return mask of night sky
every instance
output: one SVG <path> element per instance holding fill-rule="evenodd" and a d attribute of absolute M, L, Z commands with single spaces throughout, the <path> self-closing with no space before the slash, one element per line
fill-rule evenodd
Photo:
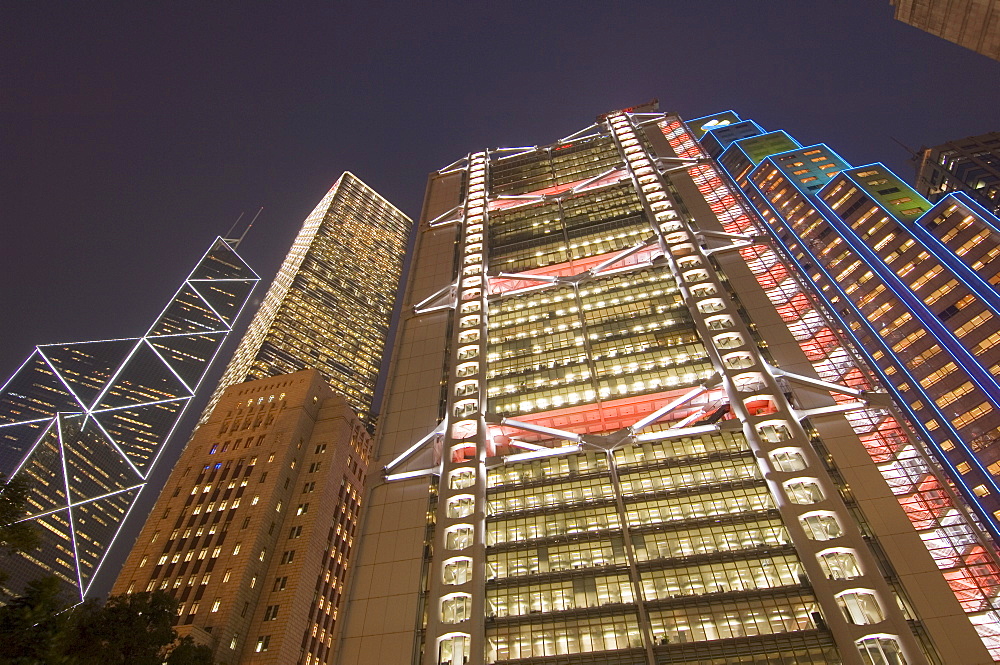
<path fill-rule="evenodd" d="M 892 138 L 912 148 L 1000 129 L 1000 63 L 893 20 L 889 0 L 750 2 L 465 2 L 79 3 L 24 0 L 0 4 L 0 280 L 0 377 L 11 375 L 37 344 L 137 336 L 145 331 L 215 236 L 224 233 L 242 212 L 264 211 L 240 249 L 265 281 L 256 295 L 258 302 L 306 215 L 344 169 L 352 171 L 412 217 L 418 216 L 427 174 L 476 149 L 550 143 L 591 123 L 597 114 L 659 98 L 661 107 L 691 119 L 730 108 L 770 129 L 785 129 L 805 144 L 824 141 L 855 165 L 881 160 L 912 182 L 909 155 Z M 188 424 L 161 460 L 162 473 L 187 439 Z M 116 572 L 112 564 L 103 571 L 107 588 Z"/>

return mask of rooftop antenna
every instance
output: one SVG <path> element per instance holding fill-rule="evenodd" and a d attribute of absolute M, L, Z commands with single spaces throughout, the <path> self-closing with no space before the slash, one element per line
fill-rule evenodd
<path fill-rule="evenodd" d="M 231 244 L 234 249 L 238 248 L 239 244 L 243 241 L 247 233 L 256 221 L 263 210 L 263 206 L 261 206 L 242 234 L 236 239 L 227 238 L 227 242 Z M 226 235 L 230 236 L 246 212 L 242 212 L 229 230 Z"/>
<path fill-rule="evenodd" d="M 911 155 L 915 159 L 919 157 L 918 153 L 894 137 L 890 136 L 891 139 L 899 145 Z"/>

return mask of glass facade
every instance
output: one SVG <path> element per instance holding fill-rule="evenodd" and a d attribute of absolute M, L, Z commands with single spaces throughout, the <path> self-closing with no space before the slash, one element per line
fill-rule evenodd
<path fill-rule="evenodd" d="M 218 238 L 147 333 L 140 338 L 39 346 L 0 392 L 0 470 L 6 478 L 23 478 L 30 486 L 27 518 L 40 525 L 41 547 L 16 557 L 4 567 L 10 571 L 9 590 L 16 594 L 26 583 L 44 575 L 54 575 L 82 599 L 157 458 L 259 279 L 235 252 L 233 243 Z"/>
<path fill-rule="evenodd" d="M 311 369 L 319 370 L 332 388 L 345 397 L 362 419 L 370 424 L 373 396 L 401 275 L 403 257 L 412 221 L 353 174 L 344 173 L 306 220 L 201 418 L 204 423 L 225 388 L 233 384 Z"/>
<path fill-rule="evenodd" d="M 721 665 L 725 663 L 912 665 L 987 661 L 1000 655 L 995 607 L 1000 569 L 994 545 L 932 454 L 819 300 L 808 271 L 766 242 L 767 225 L 734 182 L 748 185 L 775 151 L 788 153 L 778 170 L 815 198 L 848 163 L 827 148 L 803 147 L 784 132 L 768 132 L 730 112 L 691 123 L 647 107 L 602 115 L 595 124 L 550 145 L 474 152 L 431 176 L 386 403 L 377 443 L 386 483 L 371 488 L 362 540 L 380 545 L 361 552 L 349 602 L 370 609 L 346 623 L 339 659 L 345 665 L 393 661 L 428 665 L 580 663 Z M 878 200 L 914 218 L 925 208 L 887 175 Z M 379 574 L 406 565 L 415 572 L 383 584 Z"/>

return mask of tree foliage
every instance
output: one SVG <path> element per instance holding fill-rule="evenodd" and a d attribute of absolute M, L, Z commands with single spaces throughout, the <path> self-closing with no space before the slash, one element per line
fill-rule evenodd
<path fill-rule="evenodd" d="M 72 607 L 66 607 L 60 596 L 60 585 L 54 577 L 30 583 L 24 596 L 18 598 L 0 610 L 0 665 L 162 665 L 212 665 L 212 650 L 208 647 L 196 645 L 190 637 L 180 638 L 171 625 L 176 612 L 177 601 L 163 592 L 128 594 L 111 597 L 104 603 L 92 600 Z"/>

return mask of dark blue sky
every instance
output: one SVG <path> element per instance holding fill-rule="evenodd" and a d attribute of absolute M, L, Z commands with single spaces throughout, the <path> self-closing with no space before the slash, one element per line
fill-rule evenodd
<path fill-rule="evenodd" d="M 242 211 L 265 210 L 243 246 L 245 258 L 269 281 L 303 219 L 342 171 L 351 170 L 412 216 L 418 216 L 427 174 L 474 149 L 550 142 L 590 124 L 598 113 L 659 98 L 662 107 L 691 118 L 731 108 L 771 129 L 784 128 L 804 143 L 825 141 L 853 164 L 883 161 L 912 180 L 906 153 L 891 137 L 913 147 L 1000 129 L 1000 64 L 893 20 L 888 0 L 749 2 L 493 2 L 77 3 L 34 0 L 0 5 L 0 211 L 3 233 L 0 255 L 0 378 L 13 372 L 36 344 L 141 335 L 216 234 L 224 233 Z"/>

